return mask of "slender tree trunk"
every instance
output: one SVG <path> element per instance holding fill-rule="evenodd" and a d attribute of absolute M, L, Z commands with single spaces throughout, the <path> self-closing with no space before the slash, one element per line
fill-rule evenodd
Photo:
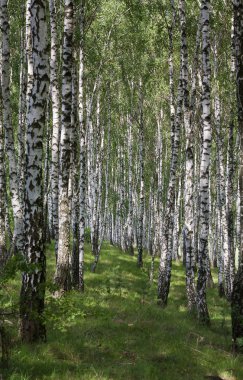
<path fill-rule="evenodd" d="M 27 83 L 26 56 L 25 49 L 26 51 L 26 38 L 24 30 L 24 27 L 22 27 L 21 32 L 21 55 L 20 60 L 21 58 L 20 67 L 20 84 L 19 107 L 18 130 L 18 171 L 17 169 L 18 174 L 19 190 L 19 195 L 21 199 L 21 204 L 24 204 L 24 199 L 25 177 L 25 137 L 26 129 L 25 131 L 26 117 L 26 97 Z"/>
<path fill-rule="evenodd" d="M 132 195 L 133 191 L 132 170 L 133 163 L 132 159 L 133 145 L 132 124 L 132 119 L 131 115 L 129 115 L 127 120 L 128 126 L 128 210 L 127 231 L 127 245 L 129 254 L 132 256 L 134 255 L 133 242 L 133 228 L 132 224 L 133 220 L 133 208 Z"/>
<path fill-rule="evenodd" d="M 91 169 L 90 176 L 90 195 L 91 225 L 91 242 L 92 254 L 96 257 L 98 250 L 98 211 L 97 213 L 98 207 L 98 178 L 99 156 L 99 152 L 100 130 L 100 96 L 99 91 L 97 95 L 96 114 L 96 124 L 92 125 L 92 129 L 90 131 L 90 164 L 91 162 L 90 171 Z"/>
<path fill-rule="evenodd" d="M 26 119 L 27 125 L 26 150 L 27 148 L 26 163 L 25 206 L 25 234 L 26 238 L 25 247 L 25 251 L 27 263 L 31 265 L 30 270 L 23 274 L 20 303 L 21 329 L 21 336 L 24 341 L 29 342 L 37 341 L 41 339 L 45 339 L 46 332 L 42 314 L 44 309 L 45 283 L 45 269 L 46 265 L 43 240 L 43 195 L 42 172 L 43 146 L 43 137 L 45 122 L 46 111 L 45 111 L 48 92 L 48 84 L 49 80 L 48 71 L 48 47 L 46 13 L 46 1 L 42 0 L 32 0 L 30 5 L 31 23 L 31 32 L 33 48 L 33 69 L 34 77 L 32 90 Z"/>
<path fill-rule="evenodd" d="M 234 273 L 234 236 L 235 232 L 234 204 L 234 166 L 234 131 L 235 127 L 234 125 L 233 114 L 232 114 L 230 123 L 229 127 L 228 148 L 228 154 L 227 183 L 227 219 L 228 241 L 228 248 L 225 252 L 224 259 L 225 287 L 225 292 L 226 298 L 230 301 L 232 292 Z"/>
<path fill-rule="evenodd" d="M 43 175 L 44 181 L 44 230 L 43 237 L 44 243 L 50 243 L 51 239 L 51 235 L 50 226 L 48 222 L 49 216 L 49 206 L 48 202 L 49 194 L 49 189 L 50 167 L 50 138 L 51 132 L 50 130 L 51 128 L 49 120 L 50 120 L 50 107 L 49 100 L 48 98 L 46 109 L 46 115 L 45 136 L 45 143 L 44 154 L 45 152 L 44 165 Z"/>
<path fill-rule="evenodd" d="M 180 218 L 181 198 L 181 186 L 182 186 L 181 182 L 181 177 L 182 176 L 178 175 L 179 179 L 178 180 L 178 187 L 175 198 L 174 213 L 173 229 L 172 238 L 172 258 L 173 260 L 177 260 L 179 256 L 178 255 L 179 251 L 179 247 L 180 227 Z"/>
<path fill-rule="evenodd" d="M 194 188 L 193 184 L 194 162 L 194 138 L 192 120 L 192 115 L 193 109 L 190 110 L 188 84 L 188 62 L 187 41 L 185 19 L 185 2 L 181 0 L 180 3 L 180 14 L 183 52 L 183 71 L 184 93 L 184 121 L 186 137 L 186 162 L 185 185 L 185 217 L 184 238 L 186 258 L 186 287 L 188 303 L 188 308 L 190 312 L 194 311 L 196 308 L 196 295 L 194 269 L 195 265 L 194 250 L 193 246 L 194 238 L 193 234 L 194 232 L 193 203 L 193 196 Z M 192 93 L 194 90 L 192 87 Z"/>
<path fill-rule="evenodd" d="M 2 95 L 0 90 L 0 273 L 5 263 L 7 250 L 6 249 L 6 242 L 5 219 L 5 212 L 6 214 L 5 205 L 6 190 L 5 175 L 4 164 L 5 160 L 4 147 L 4 135 L 2 119 Z"/>
<path fill-rule="evenodd" d="M 225 188 L 226 184 L 224 171 L 225 169 L 223 163 L 223 139 L 224 133 L 221 129 L 222 122 L 221 121 L 221 108 L 219 94 L 219 90 L 216 86 L 216 90 L 214 102 L 214 109 L 216 129 L 217 155 L 217 202 L 218 210 L 219 214 L 217 218 L 218 220 L 218 248 L 217 252 L 218 264 L 218 284 L 219 296 L 224 296 L 224 285 L 223 280 L 224 268 L 224 264 L 225 258 L 228 254 L 228 236 L 227 225 L 226 202 L 226 197 Z M 215 60 L 215 71 L 214 76 L 217 77 L 218 71 L 218 63 L 217 48 L 215 45 L 215 52 L 214 50 Z"/>
<path fill-rule="evenodd" d="M 139 224 L 138 229 L 139 227 L 138 236 L 138 252 L 137 263 L 138 267 L 142 267 L 143 265 L 143 229 L 144 207 L 144 131 L 143 108 L 143 97 L 141 83 L 140 85 L 140 90 L 139 88 L 140 93 L 139 106 L 140 117 L 139 132 L 139 157 L 140 179 L 140 193 L 139 198 L 140 196 L 139 215 L 139 220 L 138 222 Z"/>
<path fill-rule="evenodd" d="M 71 159 L 70 176 L 72 183 L 71 211 L 72 227 L 72 285 L 77 289 L 79 282 L 79 207 L 80 209 L 79 200 L 79 171 L 80 173 L 79 165 L 78 150 L 79 132 L 78 111 L 78 86 L 77 67 L 76 60 L 74 60 L 73 68 L 72 81 L 73 82 L 72 87 L 72 127 L 71 150 Z"/>
<path fill-rule="evenodd" d="M 33 79 L 34 79 L 33 74 L 33 65 L 32 44 L 31 23 L 31 12 L 30 14 L 31 6 L 31 1 L 33 0 L 27 0 L 26 3 L 26 49 L 27 69 L 27 79 L 26 100 L 26 105 L 27 113 L 30 105 L 30 100 L 32 95 Z"/>
<path fill-rule="evenodd" d="M 175 118 L 175 123 L 173 120 L 173 106 L 171 109 L 171 160 L 169 180 L 165 210 L 164 214 L 163 229 L 161 245 L 161 252 L 159 268 L 158 285 L 158 304 L 164 307 L 167 305 L 170 283 L 172 262 L 171 235 L 172 237 L 174 214 L 175 195 L 176 179 L 176 174 L 178 163 L 180 140 L 180 130 L 182 118 L 182 111 L 184 91 L 183 88 L 183 47 L 181 44 L 181 59 L 180 76 L 178 86 L 177 108 Z"/>
<path fill-rule="evenodd" d="M 58 189 L 59 167 L 59 146 L 60 124 L 60 95 L 58 81 L 58 39 L 57 35 L 56 14 L 56 0 L 50 0 L 49 3 L 50 16 L 51 36 L 51 46 L 50 69 L 50 86 L 52 106 L 52 135 L 51 158 L 51 186 L 52 208 L 52 218 L 53 228 L 55 243 L 55 248 L 56 260 L 58 253 Z"/>
<path fill-rule="evenodd" d="M 156 155 L 157 153 L 156 161 L 158 181 L 157 193 L 157 197 L 156 228 L 157 232 L 155 235 L 155 239 L 154 252 L 159 252 L 162 240 L 162 234 L 163 226 L 162 228 L 163 212 L 163 200 L 162 202 L 163 194 L 163 183 L 162 179 L 163 175 L 162 171 L 163 167 L 163 150 L 162 131 L 162 127 L 163 111 L 160 109 L 160 113 L 157 118 L 157 148 Z M 174 110 L 174 106 L 172 103 L 171 108 L 171 126 L 174 125 L 174 116 L 173 114 Z M 171 103 L 172 101 L 172 94 L 171 96 Z M 173 78 L 170 80 L 173 81 Z M 154 257 L 151 258 L 154 260 Z M 171 91 L 172 93 L 172 88 Z"/>
<path fill-rule="evenodd" d="M 69 290 L 71 285 L 69 262 L 70 252 L 70 220 L 69 197 L 68 191 L 69 187 L 70 161 L 70 144 L 72 125 L 71 121 L 72 105 L 72 50 L 73 28 L 73 0 L 65 0 L 64 7 L 64 28 L 63 49 L 62 60 L 63 58 L 62 77 L 62 104 L 61 125 L 60 148 L 60 160 L 59 183 L 59 204 L 58 215 L 59 221 L 58 244 L 58 250 L 57 265 L 55 277 L 55 281 L 61 292 Z"/>
<path fill-rule="evenodd" d="M 238 115 L 238 119 L 240 135 L 241 152 L 240 153 L 240 173 L 239 177 L 240 185 L 240 200 L 241 216 L 240 220 L 241 236 L 240 257 L 241 259 L 237 273 L 235 277 L 231 301 L 232 311 L 232 334 L 234 349 L 238 351 L 242 350 L 243 328 L 243 252 L 243 178 L 243 45 L 242 41 L 243 35 L 243 8 L 241 0 L 233 0 L 234 21 L 235 27 L 235 47 L 236 69 L 236 83 L 237 93 Z"/>
<path fill-rule="evenodd" d="M 9 166 L 9 180 L 11 200 L 14 219 L 14 236 L 13 234 L 14 244 L 19 251 L 23 252 L 24 248 L 24 230 L 23 207 L 19 193 L 18 186 L 18 179 L 16 153 L 14 147 L 14 135 L 11 117 L 10 90 L 10 58 L 9 33 L 8 0 L 0 0 L 0 9 L 1 13 L 0 18 L 0 24 L 2 35 L 2 87 L 3 109 L 3 120 L 5 132 L 5 150 L 8 158 Z"/>
<path fill-rule="evenodd" d="M 109 182 L 109 177 L 110 155 L 110 149 L 111 120 L 110 97 L 110 93 L 109 95 L 109 105 L 108 110 L 109 116 L 108 114 L 109 119 L 108 124 L 107 148 L 106 166 L 105 177 L 105 192 L 104 213 L 103 222 L 101 223 L 100 236 L 100 241 L 98 247 L 98 251 L 94 262 L 92 266 L 93 273 L 96 269 L 99 260 L 101 249 L 103 242 L 107 225 L 108 211 L 108 204 Z M 101 207 L 102 193 L 101 195 L 102 189 L 101 183 L 102 179 L 102 165 L 104 153 L 104 130 L 102 134 L 101 147 L 101 156 L 99 162 L 99 192 L 98 196 L 99 200 L 99 209 L 98 216 L 99 214 L 99 219 L 101 219 Z"/>
<path fill-rule="evenodd" d="M 79 113 L 80 143 L 80 162 L 79 197 L 79 202 L 80 206 L 79 213 L 79 290 L 84 292 L 84 247 L 85 225 L 86 208 L 85 206 L 86 200 L 85 196 L 86 192 L 86 146 L 85 135 L 86 135 L 84 119 L 84 58 L 84 5 L 83 0 L 81 1 L 80 30 L 81 35 L 80 46 L 80 51 L 79 74 L 79 105 L 78 109 Z"/>
<path fill-rule="evenodd" d="M 201 3 L 202 29 L 202 69 L 203 73 L 202 94 L 202 124 L 203 134 L 202 149 L 200 171 L 200 229 L 199 246 L 198 269 L 197 294 L 197 300 L 198 318 L 202 323 L 209 324 L 210 322 L 206 298 L 207 267 L 208 263 L 208 242 L 209 220 L 209 172 L 210 158 L 212 134 L 211 125 L 210 98 L 210 38 L 209 40 L 210 27 L 209 14 L 210 0 L 202 0 Z"/>
<path fill-rule="evenodd" d="M 97 265 L 99 260 L 103 237 L 103 232 L 100 226 L 101 218 L 102 186 L 102 171 L 104 152 L 104 129 L 103 125 L 97 127 L 102 130 L 98 131 L 97 147 L 97 151 L 96 153 L 97 157 L 97 161 L 96 165 L 97 169 L 97 183 L 96 202 L 95 213 L 96 211 L 95 224 L 95 259 L 93 264 L 91 268 L 92 272 L 95 272 Z M 100 121 L 97 124 L 99 125 Z"/>

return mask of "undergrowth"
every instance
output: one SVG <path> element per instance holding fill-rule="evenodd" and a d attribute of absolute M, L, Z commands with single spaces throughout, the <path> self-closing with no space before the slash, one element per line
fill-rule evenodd
<path fill-rule="evenodd" d="M 150 264 L 150 255 L 145 256 L 143 269 L 137 269 L 136 259 L 107 244 L 104 245 L 96 273 L 90 273 L 92 258 L 89 246 L 86 247 L 85 284 L 85 292 L 81 294 L 73 290 L 60 299 L 53 298 L 52 279 L 55 266 L 54 248 L 53 244 L 47 247 L 47 287 L 45 316 L 47 327 L 47 342 L 34 345 L 23 345 L 17 338 L 17 325 L 12 328 L 12 335 L 15 339 L 12 344 L 11 355 L 8 368 L 3 369 L 3 379 L 16 380 L 42 380 L 46 379 L 61 380 L 95 379 L 106 380 L 154 380 L 158 379 L 169 380 L 196 380 L 208 378 L 212 376 L 227 380 L 243 380 L 243 356 L 233 356 L 231 352 L 231 334 L 230 307 L 227 301 L 218 297 L 217 287 L 208 290 L 208 300 L 211 323 L 211 327 L 203 327 L 187 312 L 186 304 L 184 267 L 180 263 L 174 263 L 168 307 L 163 310 L 157 305 L 156 294 L 157 285 L 156 280 L 150 285 L 148 276 Z M 18 298 L 20 275 L 10 281 L 14 298 Z"/>

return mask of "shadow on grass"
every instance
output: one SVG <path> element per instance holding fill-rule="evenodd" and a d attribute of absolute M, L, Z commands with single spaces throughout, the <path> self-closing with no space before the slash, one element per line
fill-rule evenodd
<path fill-rule="evenodd" d="M 68 380 L 85 379 L 101 379 L 154 380 L 162 378 L 166 380 L 199 380 L 210 374 L 230 380 L 243 378 L 242 357 L 234 358 L 230 352 L 230 329 L 229 308 L 225 300 L 218 300 L 217 289 L 209 289 L 208 300 L 212 323 L 210 328 L 203 327 L 191 316 L 187 313 L 184 274 L 184 269 L 179 263 L 173 264 L 172 284 L 167 308 L 162 309 L 156 305 L 157 282 L 149 286 L 147 270 L 150 266 L 150 255 L 144 256 L 144 268 L 140 269 L 136 267 L 136 257 L 132 257 L 105 243 L 96 274 L 90 273 L 90 266 L 93 260 L 89 247 L 86 247 L 85 293 L 71 292 L 61 300 L 59 307 L 48 305 L 53 320 L 47 322 L 48 336 L 48 343 L 31 346 L 17 345 L 14 349 L 9 369 L 5 374 L 7 379 L 13 380 L 42 379 Z M 47 256 L 49 276 L 53 276 L 54 264 L 53 245 Z"/>

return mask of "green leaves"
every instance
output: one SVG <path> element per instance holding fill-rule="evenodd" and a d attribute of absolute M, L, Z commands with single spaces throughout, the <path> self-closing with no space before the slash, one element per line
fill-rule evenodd
<path fill-rule="evenodd" d="M 77 299 L 80 297 L 80 294 L 74 291 L 59 298 L 54 298 L 52 294 L 49 294 L 46 299 L 46 308 L 44 314 L 44 319 L 50 323 L 53 329 L 63 332 L 67 331 L 70 327 L 75 326 L 79 320 L 85 317 L 85 312 L 81 309 Z"/>

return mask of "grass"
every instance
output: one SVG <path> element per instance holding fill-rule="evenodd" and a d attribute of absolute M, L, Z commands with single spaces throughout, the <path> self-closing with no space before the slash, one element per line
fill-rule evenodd
<path fill-rule="evenodd" d="M 216 288 L 208 290 L 208 300 L 212 326 L 208 328 L 199 325 L 197 321 L 187 313 L 184 279 L 184 269 L 180 263 L 174 263 L 168 307 L 163 310 L 156 304 L 156 281 L 149 287 L 148 272 L 150 265 L 150 256 L 145 256 L 143 269 L 136 268 L 136 257 L 132 257 L 105 243 L 102 252 L 101 259 L 95 274 L 90 272 L 92 257 L 88 246 L 86 252 L 85 294 L 72 291 L 59 300 L 52 299 L 51 292 L 47 291 L 46 317 L 48 334 L 47 343 L 32 345 L 23 345 L 17 340 L 12 350 L 9 368 L 3 372 L 3 378 L 13 380 L 38 380 L 42 379 L 65 380 L 91 379 L 110 380 L 154 380 L 158 379 L 169 380 L 195 380 L 204 379 L 208 376 L 218 376 L 226 380 L 243 380 L 243 356 L 232 356 L 231 350 L 230 307 L 225 300 L 218 297 Z M 50 245 L 47 254 L 48 277 L 51 282 L 55 265 L 53 245 Z M 13 282 L 13 289 L 18 295 L 18 281 Z"/>

